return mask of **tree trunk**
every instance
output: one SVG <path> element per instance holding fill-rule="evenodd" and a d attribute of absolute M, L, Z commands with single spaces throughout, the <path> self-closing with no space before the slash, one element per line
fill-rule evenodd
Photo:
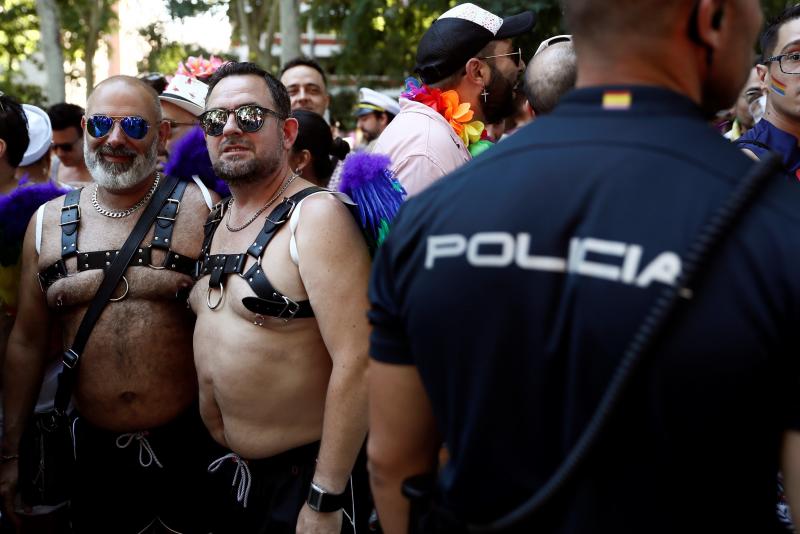
<path fill-rule="evenodd" d="M 103 0 L 92 0 L 89 4 L 88 30 L 85 45 L 85 73 L 87 88 L 87 100 L 93 89 L 95 84 L 94 67 L 94 59 L 98 46 L 98 37 L 103 5 Z"/>
<path fill-rule="evenodd" d="M 244 0 L 235 0 L 240 37 L 246 53 L 242 54 L 242 60 L 249 60 L 253 46 L 251 35 L 250 25 L 245 11 Z"/>
<path fill-rule="evenodd" d="M 274 57 L 272 56 L 271 49 L 277 26 L 277 21 L 279 14 L 280 0 L 271 0 L 265 3 L 268 7 L 268 12 L 265 17 L 266 21 L 265 41 L 264 46 L 259 46 L 258 51 L 258 62 L 266 71 L 271 72 L 274 64 Z M 262 23 L 260 27 L 264 27 Z"/>
<path fill-rule="evenodd" d="M 301 35 L 299 25 L 299 14 L 296 0 L 280 0 L 281 4 L 280 13 L 281 41 L 281 65 L 285 64 L 289 61 L 301 55 L 300 40 Z"/>
<path fill-rule="evenodd" d="M 35 5 L 39 19 L 41 36 L 41 47 L 43 52 L 47 83 L 45 90 L 45 96 L 49 105 L 65 102 L 65 80 L 63 51 L 61 46 L 59 17 L 55 0 L 38 0 Z"/>

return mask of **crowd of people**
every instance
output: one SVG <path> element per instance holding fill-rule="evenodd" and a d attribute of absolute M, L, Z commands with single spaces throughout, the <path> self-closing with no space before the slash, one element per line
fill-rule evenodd
<path fill-rule="evenodd" d="M 362 87 L 353 113 L 362 142 L 351 147 L 330 124 L 328 77 L 318 62 L 301 56 L 273 75 L 254 63 L 190 58 L 171 76 L 113 76 L 95 85 L 84 108 L 60 102 L 45 110 L 0 93 L 0 282 L 2 367 L 1 532 L 40 533 L 523 532 L 793 532 L 791 509 L 800 505 L 800 363 L 795 356 L 800 280 L 792 271 L 800 246 L 794 196 L 800 203 L 800 5 L 764 25 L 758 0 L 562 0 L 568 34 L 551 36 L 530 52 L 514 43 L 536 26 L 535 12 L 502 16 L 470 3 L 459 3 L 433 21 L 418 43 L 414 71 L 397 98 L 383 89 Z"/>

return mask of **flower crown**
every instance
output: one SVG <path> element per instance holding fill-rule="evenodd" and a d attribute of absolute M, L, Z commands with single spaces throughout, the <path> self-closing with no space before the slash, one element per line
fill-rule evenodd
<path fill-rule="evenodd" d="M 202 55 L 198 57 L 189 56 L 185 63 L 180 61 L 176 74 L 183 75 L 193 78 L 206 79 L 213 75 L 216 70 L 225 63 L 221 58 L 211 55 L 209 59 L 205 59 Z"/>

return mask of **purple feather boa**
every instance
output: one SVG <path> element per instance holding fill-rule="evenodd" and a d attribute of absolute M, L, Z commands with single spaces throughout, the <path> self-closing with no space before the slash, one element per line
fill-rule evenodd
<path fill-rule="evenodd" d="M 339 189 L 350 197 L 357 205 L 361 226 L 365 231 L 373 251 L 382 244 L 388 233 L 393 219 L 405 198 L 406 193 L 390 169 L 391 160 L 387 155 L 361 152 L 349 155 L 344 162 Z"/>
<path fill-rule="evenodd" d="M 231 194 L 226 183 L 216 176 L 211 163 L 202 129 L 197 125 L 174 144 L 164 168 L 165 173 L 186 180 L 190 179 L 193 175 L 197 175 L 208 187 L 224 198 Z"/>
<path fill-rule="evenodd" d="M 340 190 L 344 192 L 362 188 L 366 183 L 371 181 L 382 175 L 384 171 L 388 169 L 391 161 L 388 155 L 373 153 L 360 152 L 351 154 L 345 161 L 342 171 L 340 186 Z"/>
<path fill-rule="evenodd" d="M 0 228 L 5 239 L 18 240 L 22 239 L 30 219 L 39 206 L 59 196 L 66 194 L 69 190 L 65 188 L 60 188 L 56 184 L 48 182 L 39 184 L 25 185 L 17 188 L 7 195 L 0 195 Z"/>
<path fill-rule="evenodd" d="M 18 256 L 27 226 L 31 218 L 40 205 L 67 193 L 68 189 L 60 187 L 51 182 L 26 185 L 27 180 L 21 180 L 21 185 L 8 194 L 0 196 L 0 237 L 2 241 L 2 252 L 0 256 L 0 263 L 7 265 L 15 262 Z"/>

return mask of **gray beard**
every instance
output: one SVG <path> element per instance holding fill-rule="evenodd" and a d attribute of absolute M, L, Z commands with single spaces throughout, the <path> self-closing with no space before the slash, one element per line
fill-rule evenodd
<path fill-rule="evenodd" d="M 156 136 L 145 154 L 137 154 L 131 150 L 123 147 L 116 149 L 103 145 L 94 150 L 89 149 L 88 143 L 84 142 L 84 157 L 86 165 L 95 182 L 101 187 L 110 191 L 120 191 L 129 189 L 139 184 L 153 173 L 156 169 L 158 154 L 158 139 Z M 133 162 L 125 163 L 119 163 L 109 162 L 99 156 L 99 153 L 134 156 Z"/>

